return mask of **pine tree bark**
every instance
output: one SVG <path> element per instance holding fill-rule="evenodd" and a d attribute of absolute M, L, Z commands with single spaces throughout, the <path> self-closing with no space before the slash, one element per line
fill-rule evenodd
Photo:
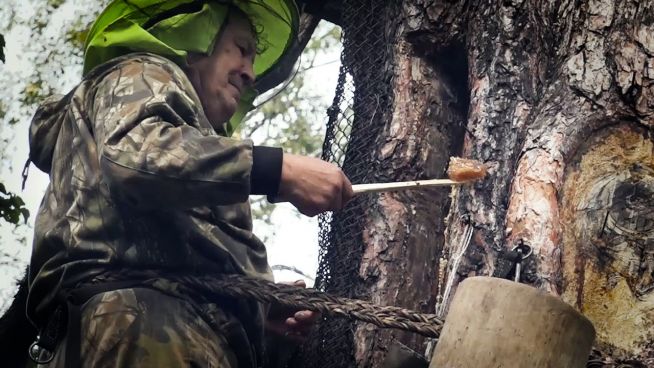
<path fill-rule="evenodd" d="M 377 181 L 383 182 L 444 177 L 449 157 L 460 149 L 467 101 L 465 85 L 467 69 L 462 45 L 448 45 L 441 50 L 431 50 L 430 45 L 411 43 L 408 34 L 408 15 L 415 10 L 410 3 L 398 7 L 389 3 L 388 13 L 404 15 L 398 23 L 395 17 L 389 19 L 387 30 L 392 48 L 391 73 L 392 106 L 387 117 L 380 119 L 388 122 L 373 147 Z M 377 195 L 365 212 L 363 240 L 365 246 L 359 271 L 363 286 L 373 302 L 385 305 L 397 305 L 433 314 L 437 295 L 436 282 L 444 237 L 444 219 L 448 211 L 449 191 L 441 189 L 426 189 L 418 191 L 389 192 Z M 421 353 L 425 347 L 425 339 L 415 334 L 400 331 L 381 330 L 369 325 L 360 325 L 355 332 L 355 358 L 359 367 L 383 367 L 388 349 L 397 341 Z"/>
<path fill-rule="evenodd" d="M 391 115 L 374 150 L 381 180 L 401 180 L 443 176 L 448 156 L 455 153 L 482 161 L 490 167 L 487 180 L 452 190 L 450 207 L 447 192 L 436 190 L 380 194 L 365 215 L 364 246 L 360 275 L 373 301 L 433 312 L 438 300 L 444 311 L 460 280 L 473 275 L 493 275 L 499 252 L 525 243 L 534 253 L 525 263 L 521 281 L 561 297 L 590 318 L 598 332 L 597 347 L 614 361 L 631 361 L 654 366 L 654 5 L 649 1 L 588 0 L 580 1 L 438 1 L 416 0 L 395 5 L 397 17 L 387 27 L 393 38 L 392 78 L 393 102 Z M 404 333 L 359 326 L 355 333 L 356 356 L 359 367 L 381 367 L 391 340 L 396 339 L 419 351 L 424 349 L 424 340 Z M 464 254 L 454 270 L 459 252 Z"/>

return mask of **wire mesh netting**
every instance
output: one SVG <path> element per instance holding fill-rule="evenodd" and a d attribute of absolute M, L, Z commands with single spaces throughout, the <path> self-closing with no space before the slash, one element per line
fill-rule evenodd
<path fill-rule="evenodd" d="M 375 167 L 372 155 L 379 135 L 387 118 L 391 101 L 389 77 L 389 45 L 386 41 L 389 2 L 378 0 L 344 0 L 341 9 L 343 51 L 341 57 L 341 68 L 333 102 L 327 112 L 328 119 L 322 159 L 339 164 L 353 184 L 374 181 Z M 366 299 L 365 291 L 361 284 L 358 272 L 363 250 L 362 233 L 364 208 L 369 207 L 368 198 L 361 196 L 353 199 L 344 210 L 319 217 L 320 233 L 319 267 L 315 285 L 317 289 L 339 296 Z M 322 322 L 291 364 L 292 367 L 355 367 L 353 350 L 354 324 L 348 320 L 327 318 Z"/>

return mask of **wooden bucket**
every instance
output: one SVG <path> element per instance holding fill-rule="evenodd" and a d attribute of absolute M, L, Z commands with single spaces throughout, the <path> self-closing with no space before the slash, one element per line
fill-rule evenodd
<path fill-rule="evenodd" d="M 461 282 L 453 299 L 439 340 L 430 363 L 430 368 L 511 368 L 515 367 L 544 368 L 563 367 L 568 368 L 585 367 L 588 359 L 595 336 L 594 327 L 589 320 L 560 299 L 532 287 L 502 279 L 487 277 L 471 277 Z"/>

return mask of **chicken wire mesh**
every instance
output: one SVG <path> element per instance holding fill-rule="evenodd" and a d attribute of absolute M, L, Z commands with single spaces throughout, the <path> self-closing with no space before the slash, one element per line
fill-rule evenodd
<path fill-rule="evenodd" d="M 388 42 L 386 41 L 389 15 L 389 2 L 377 0 L 343 0 L 341 10 L 341 20 L 343 49 L 338 81 L 332 105 L 327 111 L 328 121 L 322 155 L 323 160 L 339 164 L 353 184 L 372 182 L 375 176 L 375 167 L 373 157 L 374 148 L 387 118 L 391 102 Z M 353 199 L 346 208 L 338 212 L 321 215 L 319 219 L 319 265 L 315 286 L 318 289 L 338 296 L 367 299 L 358 274 L 363 249 L 362 234 L 364 209 L 370 206 L 368 197 L 360 196 Z M 294 367 L 355 367 L 353 348 L 354 336 L 354 323 L 343 319 L 325 318 L 289 366 Z"/>

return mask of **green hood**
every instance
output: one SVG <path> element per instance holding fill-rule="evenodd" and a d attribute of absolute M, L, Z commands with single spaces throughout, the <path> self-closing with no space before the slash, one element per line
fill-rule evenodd
<path fill-rule="evenodd" d="M 298 10 L 293 0 L 113 0 L 93 24 L 86 41 L 85 47 L 83 75 L 87 75 L 91 69 L 113 58 L 132 52 L 151 52 L 168 58 L 182 67 L 186 66 L 188 52 L 209 54 L 224 23 L 230 6 L 235 6 L 247 15 L 257 29 L 257 38 L 259 53 L 255 59 L 254 70 L 256 76 L 261 77 L 274 68 L 286 52 L 295 38 L 298 25 Z M 254 89 L 243 93 L 238 110 L 225 126 L 225 130 L 229 136 L 252 107 L 252 102 L 257 95 Z"/>

